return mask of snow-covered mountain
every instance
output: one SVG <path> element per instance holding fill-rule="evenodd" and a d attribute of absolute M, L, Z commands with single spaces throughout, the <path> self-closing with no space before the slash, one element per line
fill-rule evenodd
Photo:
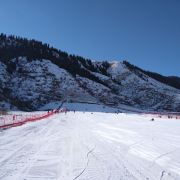
<path fill-rule="evenodd" d="M 158 74 L 145 71 L 137 67 L 132 65 L 126 61 L 96 62 L 78 56 L 70 55 L 40 42 L 33 40 L 29 40 L 12 36 L 7 36 L 1 33 L 0 38 L 0 107 L 4 109 L 10 109 L 33 110 L 39 109 L 49 103 L 54 102 L 61 102 L 63 99 L 71 102 L 85 102 L 103 104 L 119 107 L 123 105 L 130 106 L 139 109 L 162 111 L 176 111 L 180 112 L 180 82 L 178 77 L 165 77 Z"/>

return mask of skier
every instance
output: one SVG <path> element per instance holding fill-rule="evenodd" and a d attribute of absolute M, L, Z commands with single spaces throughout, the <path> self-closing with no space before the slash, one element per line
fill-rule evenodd
<path fill-rule="evenodd" d="M 15 115 L 13 115 L 13 123 L 15 120 Z"/>

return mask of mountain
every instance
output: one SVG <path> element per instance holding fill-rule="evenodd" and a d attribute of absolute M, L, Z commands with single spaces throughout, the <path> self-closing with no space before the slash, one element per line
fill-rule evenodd
<path fill-rule="evenodd" d="M 49 103 L 65 100 L 72 102 L 83 102 L 104 104 L 116 107 L 130 106 L 134 108 L 151 111 L 175 111 L 180 112 L 180 84 L 179 77 L 166 77 L 159 74 L 143 70 L 133 65 L 126 61 L 96 62 L 77 56 L 66 53 L 41 42 L 34 40 L 1 34 L 0 37 L 0 105 L 1 109 L 37 110 Z"/>

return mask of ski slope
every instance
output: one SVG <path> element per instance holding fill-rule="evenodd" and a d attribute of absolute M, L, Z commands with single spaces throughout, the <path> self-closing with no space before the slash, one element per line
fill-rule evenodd
<path fill-rule="evenodd" d="M 97 112 L 82 112 L 69 112 L 66 114 L 56 114 L 45 120 L 26 124 L 22 126 L 0 131 L 0 179 L 4 180 L 92 180 L 180 180 L 180 121 L 171 119 L 155 119 L 155 121 L 150 121 L 150 117 L 146 117 L 133 114 L 121 114 Z"/>

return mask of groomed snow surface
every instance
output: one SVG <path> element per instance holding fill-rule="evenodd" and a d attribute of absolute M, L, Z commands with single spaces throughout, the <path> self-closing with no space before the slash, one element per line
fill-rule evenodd
<path fill-rule="evenodd" d="M 152 122 L 150 117 L 145 117 L 138 115 L 120 113 L 120 114 L 100 112 L 86 112 L 74 111 L 66 113 L 56 114 L 47 119 L 0 131 L 0 179 L 3 180 L 92 180 L 180 180 L 180 121 L 171 119 L 156 119 Z"/>

